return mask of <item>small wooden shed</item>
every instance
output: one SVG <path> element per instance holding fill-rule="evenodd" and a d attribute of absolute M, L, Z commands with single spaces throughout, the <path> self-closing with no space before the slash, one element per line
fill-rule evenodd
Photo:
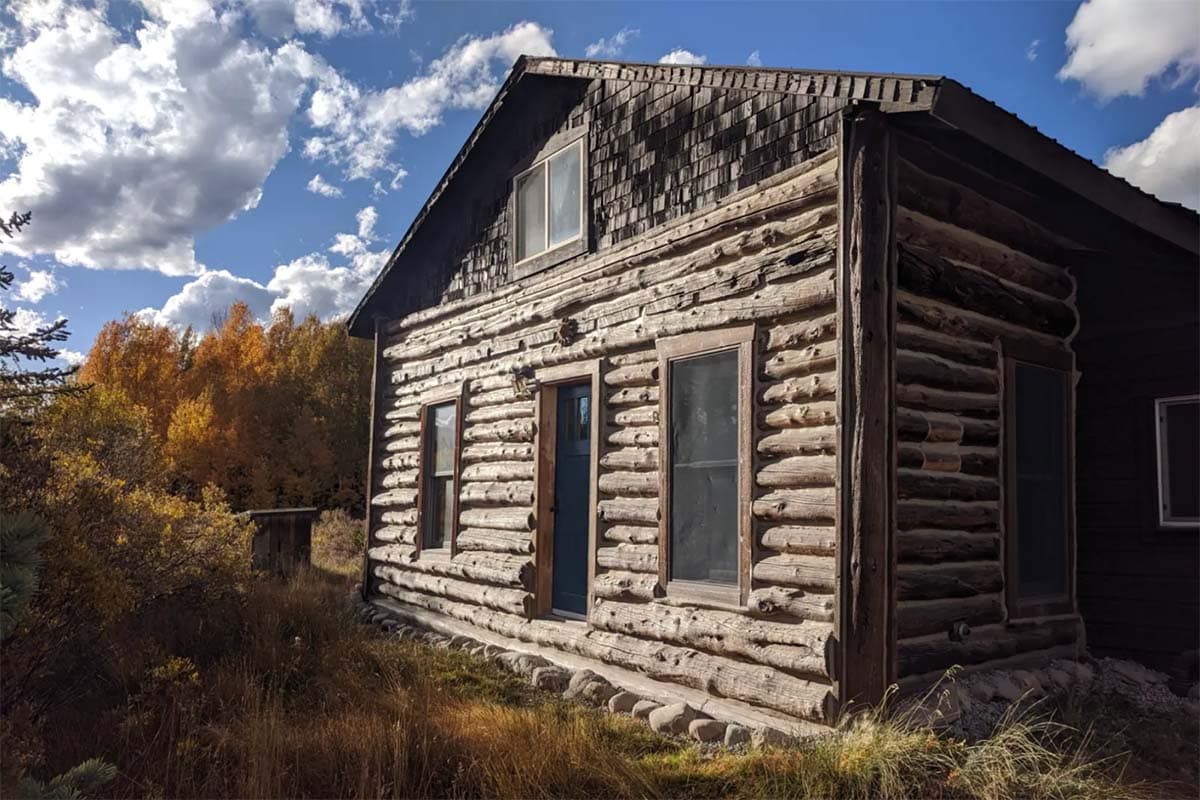
<path fill-rule="evenodd" d="M 411 621 L 606 670 L 616 679 L 657 682 L 721 715 L 823 723 L 849 702 L 877 701 L 890 683 L 915 691 L 956 663 L 975 670 L 1077 656 L 1086 645 L 1162 665 L 1198 644 L 1197 418 L 1200 352 L 1198 216 L 1119 180 L 946 77 L 521 58 L 353 315 L 350 332 L 376 341 L 365 596 Z"/>
<path fill-rule="evenodd" d="M 284 509 L 252 510 L 245 512 L 256 527 L 252 543 L 252 564 L 254 569 L 267 571 L 277 574 L 289 575 L 311 563 L 311 535 L 313 522 L 318 514 L 317 508 L 286 508 Z"/>

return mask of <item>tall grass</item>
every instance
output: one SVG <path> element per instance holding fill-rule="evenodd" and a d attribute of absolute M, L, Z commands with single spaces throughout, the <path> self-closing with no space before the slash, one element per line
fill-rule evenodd
<path fill-rule="evenodd" d="M 612 797 L 981 798 L 1133 798 L 1145 793 L 1122 782 L 1114 763 L 1089 761 L 1085 750 L 1057 748 L 1064 730 L 1040 719 L 1012 716 L 986 741 L 972 745 L 943 739 L 914 719 L 874 711 L 848 719 L 829 736 L 795 749 L 715 755 L 654 735 L 638 723 L 570 705 L 464 653 L 386 638 L 352 622 L 346 602 L 349 579 L 315 570 L 286 583 L 267 581 L 250 587 L 239 610 L 211 626 L 211 650 L 194 646 L 192 658 L 171 657 L 117 703 L 82 705 L 52 721 L 45 736 L 48 775 L 87 752 L 118 765 L 118 777 L 104 791 L 115 796 L 226 797 L 476 797 L 501 798 Z"/>

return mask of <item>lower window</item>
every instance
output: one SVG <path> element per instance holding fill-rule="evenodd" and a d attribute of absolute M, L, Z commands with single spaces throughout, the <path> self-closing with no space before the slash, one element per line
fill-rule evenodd
<path fill-rule="evenodd" d="M 423 412 L 423 429 L 420 513 L 421 550 L 452 548 L 457 521 L 457 496 L 458 402 L 452 401 L 426 406 Z"/>
<path fill-rule="evenodd" d="M 1158 399 L 1155 403 L 1157 446 L 1158 496 L 1159 524 L 1165 527 L 1193 527 L 1200 523 L 1200 395 Z"/>
<path fill-rule="evenodd" d="M 1071 356 L 1058 350 L 1023 350 L 1018 353 L 1007 353 L 1005 389 L 1005 502 L 1008 615 L 1013 618 L 1072 611 L 1073 607 L 1073 534 L 1072 415 Z"/>

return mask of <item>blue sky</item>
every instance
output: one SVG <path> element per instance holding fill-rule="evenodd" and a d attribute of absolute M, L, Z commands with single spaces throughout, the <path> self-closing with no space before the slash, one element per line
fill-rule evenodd
<path fill-rule="evenodd" d="M 263 317 L 283 304 L 327 317 L 348 311 L 406 228 L 519 52 L 658 61 L 666 57 L 710 63 L 944 74 L 955 78 L 1084 155 L 1165 198 L 1197 205 L 1200 188 L 1200 111 L 1197 107 L 1197 69 L 1200 65 L 1200 4 L 1183 2 L 993 3 L 404 3 L 379 0 L 157 0 L 70 4 L 49 0 L 17 0 L 0 19 L 0 211 L 34 209 L 34 225 L 1 256 L 17 275 L 17 290 L 1 302 L 18 307 L 25 325 L 66 314 L 71 321 L 70 351 L 85 352 L 102 324 L 130 310 L 172 325 L 204 325 L 232 299 L 244 299 Z"/>

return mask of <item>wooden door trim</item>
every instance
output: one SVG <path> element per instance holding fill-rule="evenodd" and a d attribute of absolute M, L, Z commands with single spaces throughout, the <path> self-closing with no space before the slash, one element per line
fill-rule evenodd
<path fill-rule="evenodd" d="M 557 409 L 558 387 L 586 382 L 590 387 L 591 406 L 588 492 L 589 502 L 588 520 L 586 610 L 590 621 L 595 575 L 598 532 L 597 519 L 599 462 L 601 451 L 603 404 L 600 359 L 541 369 L 537 371 L 534 484 L 535 488 L 534 593 L 534 614 L 543 617 L 552 612 L 553 548 L 554 522 L 553 507 L 557 435 Z"/>

